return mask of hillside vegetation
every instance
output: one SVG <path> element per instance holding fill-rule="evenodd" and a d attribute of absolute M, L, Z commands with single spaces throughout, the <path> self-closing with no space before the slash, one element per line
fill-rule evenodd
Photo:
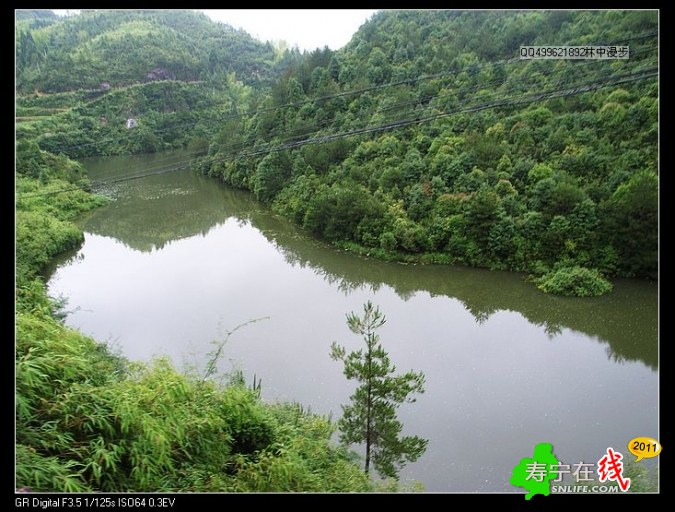
<path fill-rule="evenodd" d="M 82 10 L 79 15 L 62 18 L 55 17 L 51 11 L 18 11 L 16 30 L 16 86 L 19 93 L 48 92 L 60 92 L 82 89 L 99 89 L 103 83 L 118 87 L 140 83 L 159 78 L 173 78 L 185 81 L 219 81 L 229 73 L 235 73 L 239 81 L 256 84 L 271 79 L 276 50 L 271 45 L 257 41 L 244 31 L 212 22 L 205 14 L 194 11 L 163 9 L 159 10 Z M 157 69 L 165 71 L 154 78 L 148 76 Z"/>
<path fill-rule="evenodd" d="M 657 174 L 658 106 L 656 62 L 656 12 L 513 12 L 381 12 L 363 26 L 342 52 L 317 51 L 275 83 L 261 110 L 229 122 L 214 143 L 204 171 L 233 186 L 250 189 L 260 199 L 319 236 L 344 247 L 385 258 L 508 269 L 540 274 L 566 272 L 584 280 L 582 295 L 608 290 L 600 273 L 569 273 L 572 268 L 594 269 L 607 276 L 657 276 Z M 629 45 L 630 60 L 519 60 L 519 45 L 603 45 Z M 574 291 L 575 286 L 557 289 L 550 279 L 541 284 L 546 291 Z"/>

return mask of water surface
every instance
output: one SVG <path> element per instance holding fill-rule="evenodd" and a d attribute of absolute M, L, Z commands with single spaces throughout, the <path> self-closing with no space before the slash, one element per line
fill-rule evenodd
<path fill-rule="evenodd" d="M 79 250 L 66 255 L 56 263 L 48 285 L 51 293 L 69 298 L 67 323 L 115 346 L 130 359 L 148 360 L 157 355 L 169 355 L 179 367 L 202 366 L 213 344 L 243 322 L 266 317 L 237 331 L 228 342 L 220 367 L 223 372 L 241 368 L 247 379 L 261 378 L 264 399 L 297 401 L 317 412 L 338 418 L 354 387 L 342 374 L 342 366 L 328 357 L 334 339 L 352 350 L 362 343 L 346 326 L 345 314 L 372 300 L 388 318 L 380 332 L 383 343 L 399 370 L 422 370 L 427 377 L 426 393 L 399 411 L 407 433 L 430 439 L 427 452 L 418 462 L 405 467 L 400 479 L 421 481 L 429 492 L 519 492 L 509 484 L 512 468 L 540 442 L 550 442 L 563 463 L 597 462 L 609 445 L 634 460 L 625 447 L 631 438 L 642 436 L 658 438 L 658 353 L 657 284 L 619 279 L 612 294 L 592 299 L 569 299 L 542 294 L 520 274 L 444 266 L 418 266 L 382 262 L 338 251 L 312 238 L 245 194 L 186 169 L 108 185 L 101 189 L 115 201 L 81 219 L 86 241 Z M 186 158 L 178 153 L 87 160 L 85 164 L 93 180 L 145 173 Z"/>

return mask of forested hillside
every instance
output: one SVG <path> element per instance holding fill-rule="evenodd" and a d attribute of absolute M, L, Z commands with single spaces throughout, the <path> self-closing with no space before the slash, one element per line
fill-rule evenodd
<path fill-rule="evenodd" d="M 247 83 L 259 83 L 271 80 L 276 51 L 272 46 L 258 41 L 245 32 L 226 25 L 212 22 L 205 14 L 183 10 L 82 10 L 79 15 L 59 19 L 49 11 L 18 11 L 16 33 L 16 77 L 17 91 L 21 93 L 44 92 L 59 92 L 82 89 L 99 89 L 104 83 L 114 88 L 160 79 L 216 82 L 224 79 L 228 73 L 235 73 L 237 79 Z"/>
<path fill-rule="evenodd" d="M 228 118 L 235 104 L 249 93 L 249 88 L 226 78 L 220 89 L 216 90 L 203 83 L 187 83 L 171 80 L 141 84 L 80 98 L 76 92 L 35 97 L 29 96 L 19 100 L 18 113 L 28 114 L 17 127 L 17 140 L 21 142 L 28 140 L 35 141 L 41 149 L 75 158 L 86 156 L 147 153 L 189 146 L 197 151 L 206 150 L 219 125 Z M 59 107 L 46 107 L 46 101 L 58 101 Z M 131 130 L 127 125 L 128 119 L 133 119 L 134 126 Z"/>
<path fill-rule="evenodd" d="M 229 121 L 212 145 L 206 172 L 236 187 L 246 188 L 315 234 L 341 246 L 385 258 L 509 269 L 547 275 L 539 284 L 544 290 L 581 295 L 602 293 L 609 289 L 596 270 L 608 276 L 655 276 L 657 271 L 657 141 L 658 137 L 657 16 L 655 11 L 622 12 L 521 12 L 381 11 L 362 27 L 343 51 L 317 50 L 275 83 L 261 110 Z M 622 45 L 631 48 L 628 60 L 520 60 L 520 45 Z"/>
<path fill-rule="evenodd" d="M 537 12 L 383 11 L 366 23 L 343 50 L 335 52 L 325 48 L 301 55 L 296 51 L 277 56 L 274 69 L 282 75 L 270 85 L 241 83 L 238 73 L 223 74 L 220 80 L 195 84 L 167 80 L 111 91 L 73 92 L 76 107 L 67 109 L 45 104 L 51 96 L 28 95 L 20 97 L 18 114 L 29 116 L 18 133 L 35 139 L 43 150 L 62 152 L 70 157 L 155 151 L 191 145 L 196 154 L 210 148 L 201 169 L 235 187 L 249 189 L 259 198 L 318 236 L 342 247 L 385 259 L 456 264 L 523 271 L 539 277 L 542 290 L 575 295 L 596 295 L 612 289 L 602 276 L 656 277 L 657 273 L 658 138 L 657 21 L 656 11 L 561 11 Z M 98 50 L 80 51 L 71 27 L 81 26 L 107 37 L 112 25 L 163 23 L 161 32 L 206 29 L 198 44 L 205 45 L 225 29 L 193 13 L 182 13 L 169 23 L 156 11 L 143 13 L 89 12 L 27 32 L 38 40 L 46 30 L 68 32 L 69 55 L 99 55 Z M 629 47 L 629 59 L 523 60 L 519 55 L 520 45 L 577 45 Z M 210 64 L 200 61 L 195 69 L 230 69 L 232 64 L 211 54 Z M 132 31 L 124 38 L 151 56 L 153 46 Z M 114 69 L 129 69 L 142 61 L 118 55 Z M 138 118 L 138 130 L 131 132 L 123 125 L 128 117 Z M 267 59 L 263 45 L 254 58 L 258 63 Z M 173 67 L 177 79 L 196 78 Z M 159 66 L 161 52 L 144 67 Z"/>

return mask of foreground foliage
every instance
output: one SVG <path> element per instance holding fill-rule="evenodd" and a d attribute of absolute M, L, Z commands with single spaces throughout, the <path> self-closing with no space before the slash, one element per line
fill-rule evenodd
<path fill-rule="evenodd" d="M 346 451 L 331 444 L 330 440 L 334 427 L 326 418 L 306 413 L 298 404 L 269 405 L 262 402 L 257 392 L 237 383 L 224 387 L 190 378 L 178 372 L 165 360 L 157 360 L 149 365 L 128 362 L 112 354 L 96 342 L 63 326 L 48 316 L 20 313 L 17 319 L 17 484 L 41 491 L 368 491 L 370 484 Z"/>

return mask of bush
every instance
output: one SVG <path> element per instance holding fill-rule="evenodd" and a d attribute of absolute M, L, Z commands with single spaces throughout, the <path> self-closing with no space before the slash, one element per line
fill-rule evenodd
<path fill-rule="evenodd" d="M 539 289 L 547 293 L 580 297 L 600 296 L 611 291 L 613 287 L 611 283 L 604 278 L 597 270 L 575 266 L 573 267 L 561 267 L 544 275 L 536 281 Z"/>
<path fill-rule="evenodd" d="M 226 387 L 180 374 L 167 359 L 159 359 L 150 364 L 131 363 L 112 354 L 103 346 L 45 315 L 21 312 L 17 317 L 16 372 L 16 462 L 17 486 L 44 492 L 232 492 L 339 492 L 372 490 L 370 481 L 349 453 L 331 442 L 334 426 L 327 418 L 312 414 L 297 406 L 265 403 L 259 397 L 259 392 L 236 383 Z"/>
<path fill-rule="evenodd" d="M 71 223 L 61 221 L 49 215 L 32 211 L 28 212 L 18 211 L 16 217 L 16 264 L 17 282 L 22 283 L 24 279 L 32 276 L 36 273 L 53 257 L 59 253 L 72 248 L 83 241 L 84 235 L 76 226 Z"/>

